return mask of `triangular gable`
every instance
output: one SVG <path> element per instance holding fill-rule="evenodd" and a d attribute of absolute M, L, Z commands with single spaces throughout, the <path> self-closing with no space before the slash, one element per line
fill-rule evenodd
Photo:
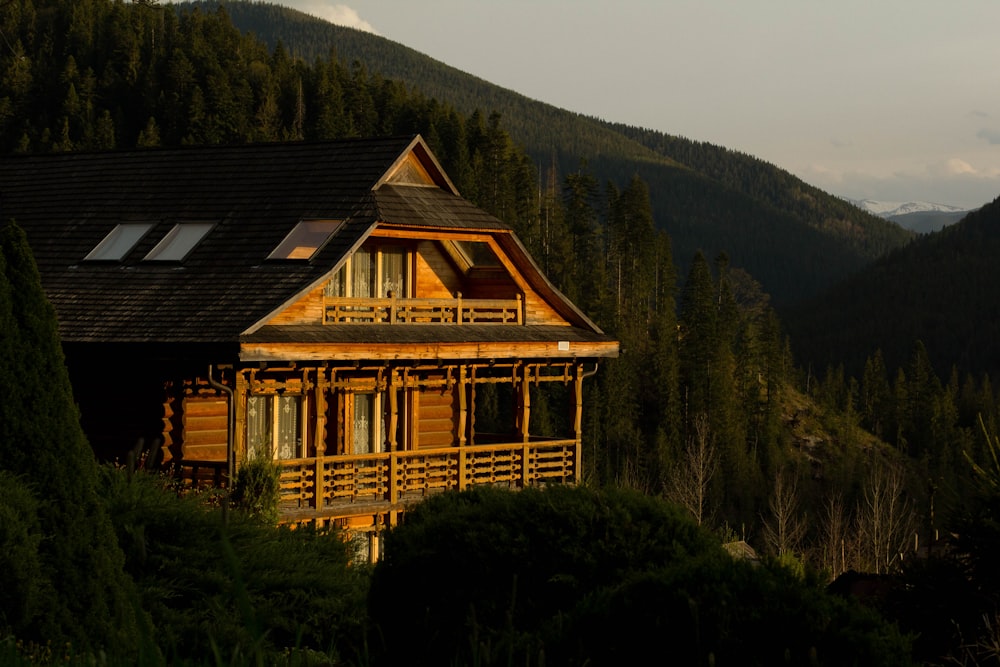
<path fill-rule="evenodd" d="M 431 185 L 436 186 L 449 193 L 458 196 L 459 192 L 445 172 L 436 158 L 418 134 L 407 148 L 375 184 L 373 190 L 385 184 L 418 185 Z"/>

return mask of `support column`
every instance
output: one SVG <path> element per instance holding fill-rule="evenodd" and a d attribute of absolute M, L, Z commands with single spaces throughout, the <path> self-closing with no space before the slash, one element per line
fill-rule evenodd
<path fill-rule="evenodd" d="M 464 447 L 467 442 L 468 414 L 467 380 L 466 365 L 459 366 L 458 388 L 459 415 L 458 422 L 458 443 L 459 447 Z"/>
<path fill-rule="evenodd" d="M 575 447 L 574 458 L 574 482 L 578 483 L 582 478 L 582 425 L 583 403 L 583 364 L 576 364 L 574 370 L 575 413 L 573 418 Z"/>

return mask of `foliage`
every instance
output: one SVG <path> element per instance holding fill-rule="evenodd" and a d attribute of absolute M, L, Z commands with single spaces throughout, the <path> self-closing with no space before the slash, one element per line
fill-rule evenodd
<path fill-rule="evenodd" d="M 258 448 L 254 454 L 242 462 L 236 473 L 229 501 L 239 510 L 273 525 L 277 524 L 279 516 L 280 486 L 280 467 L 264 448 Z"/>
<path fill-rule="evenodd" d="M 306 662 L 308 654 L 324 655 L 326 660 L 347 659 L 362 654 L 361 632 L 368 576 L 363 568 L 348 568 L 348 544 L 339 530 L 274 527 L 236 511 L 225 514 L 210 496 L 173 488 L 169 479 L 152 473 L 105 467 L 101 472 L 103 488 L 126 559 L 126 569 L 135 580 L 143 603 L 157 629 L 155 640 L 170 662 L 200 662 L 214 653 L 224 663 L 239 663 L 254 657 L 271 663 L 290 650 Z"/>
<path fill-rule="evenodd" d="M 618 664 L 665 654 L 691 665 L 709 657 L 770 665 L 788 655 L 792 661 L 842 665 L 852 655 L 857 664 L 906 664 L 907 642 L 875 615 L 825 595 L 815 578 L 804 582 L 777 566 L 760 567 L 733 561 L 713 537 L 672 506 L 631 491 L 554 487 L 513 493 L 488 487 L 434 497 L 419 506 L 386 537 L 386 558 L 375 567 L 370 596 L 371 620 L 384 644 L 372 652 L 386 663 L 451 664 L 471 661 L 570 664 Z"/>
<path fill-rule="evenodd" d="M 0 572 L 4 573 L 3 585 L 0 589 L 0 637 L 8 632 L 16 636 L 23 636 L 35 623 L 46 607 L 54 604 L 53 591 L 45 571 L 39 548 L 44 535 L 38 516 L 39 510 L 38 501 L 27 485 L 8 471 L 0 470 Z"/>
<path fill-rule="evenodd" d="M 21 494 L 14 485 L 8 500 L 26 512 L 21 519 L 21 548 L 31 549 L 32 534 L 37 528 L 43 537 L 37 544 L 43 578 L 31 582 L 15 581 L 10 585 L 23 592 L 6 601 L 32 614 L 32 623 L 21 629 L 20 639 L 37 642 L 71 643 L 77 651 L 119 650 L 130 651 L 139 645 L 138 631 L 144 619 L 137 618 L 131 581 L 123 572 L 124 559 L 96 488 L 97 464 L 80 426 L 60 345 L 55 315 L 42 290 L 38 272 L 22 230 L 11 222 L 0 228 L 0 387 L 0 470 L 18 477 Z M 31 604 L 31 594 L 51 587 L 52 594 L 41 607 Z M 43 488 L 45 496 L 33 505 L 25 494 L 38 495 Z M 3 609 L 9 623 L 17 610 Z M 32 571 L 18 572 L 32 578 Z"/>

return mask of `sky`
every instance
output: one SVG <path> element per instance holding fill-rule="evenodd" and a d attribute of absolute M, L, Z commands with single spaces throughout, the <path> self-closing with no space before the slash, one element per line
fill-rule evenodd
<path fill-rule="evenodd" d="M 857 199 L 906 202 L 917 200 L 974 209 L 1000 196 L 1000 3 L 996 0 L 404 0 L 274 0 L 332 22 L 373 32 L 500 86 L 574 112 L 719 145 L 763 159 L 832 194 Z"/>

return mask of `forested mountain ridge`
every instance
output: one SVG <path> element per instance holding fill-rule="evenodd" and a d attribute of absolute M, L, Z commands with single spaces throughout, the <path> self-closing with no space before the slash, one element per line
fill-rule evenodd
<path fill-rule="evenodd" d="M 699 250 L 711 257 L 726 252 L 734 266 L 748 270 L 781 307 L 813 295 L 913 237 L 911 232 L 848 205 L 766 162 L 718 147 L 649 130 L 630 128 L 554 107 L 494 85 L 385 38 L 333 24 L 278 5 L 237 1 L 222 3 L 237 28 L 255 34 L 273 47 L 279 44 L 308 62 L 331 54 L 389 79 L 398 80 L 469 115 L 477 109 L 485 114 L 500 113 L 502 125 L 544 171 L 555 167 L 557 179 L 580 168 L 581 160 L 600 182 L 624 183 L 636 173 L 648 183 L 655 223 L 671 235 L 675 261 L 682 266 Z M 180 3 L 179 8 L 198 6 L 209 12 L 220 6 L 218 2 Z"/>
<path fill-rule="evenodd" d="M 789 312 L 785 323 L 803 359 L 812 360 L 820 369 L 826 364 L 843 364 L 848 373 L 859 376 L 867 357 L 880 350 L 888 369 L 904 366 L 916 341 L 922 342 L 938 375 L 946 378 L 953 366 L 963 373 L 985 374 L 994 378 L 1000 375 L 1000 245 L 1000 198 L 951 225 L 925 236 L 883 258 L 829 292 Z"/>

